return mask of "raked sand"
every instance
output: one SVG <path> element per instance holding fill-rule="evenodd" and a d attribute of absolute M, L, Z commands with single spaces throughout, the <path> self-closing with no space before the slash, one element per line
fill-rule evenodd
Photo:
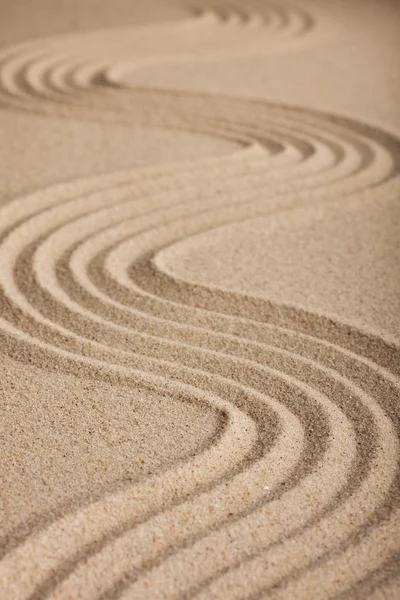
<path fill-rule="evenodd" d="M 0 291 L 1 397 L 0 600 L 181 600 L 185 599 L 394 600 L 400 598 L 400 98 L 399 5 L 393 0 L 303 0 L 270 2 L 266 0 L 130 0 L 53 3 L 47 0 L 2 1 L 0 33 Z"/>

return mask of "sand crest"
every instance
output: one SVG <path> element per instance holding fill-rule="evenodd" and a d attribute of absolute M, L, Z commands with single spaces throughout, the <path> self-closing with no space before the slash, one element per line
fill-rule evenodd
<path fill-rule="evenodd" d="M 396 598 L 400 596 L 399 420 L 400 370 L 399 256 L 400 118 L 392 104 L 400 89 L 392 77 L 396 67 L 395 34 L 400 15 L 394 3 L 294 2 L 219 0 L 117 4 L 112 16 L 105 4 L 66 7 L 63 19 L 43 0 L 24 4 L 31 24 L 16 16 L 0 50 L 0 118 L 10 150 L 4 153 L 0 211 L 0 335 L 2 354 L 1 413 L 0 598 L 21 600 L 58 599 L 254 599 Z M 367 74 L 374 98 L 364 97 L 361 62 L 372 46 L 376 49 Z"/>

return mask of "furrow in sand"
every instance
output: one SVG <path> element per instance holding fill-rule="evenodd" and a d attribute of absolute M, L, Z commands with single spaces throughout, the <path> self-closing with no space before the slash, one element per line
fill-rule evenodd
<path fill-rule="evenodd" d="M 217 364 L 216 368 L 220 367 L 219 366 L 219 364 L 217 360 L 216 362 L 216 366 Z M 194 356 L 196 357 L 194 357 L 196 362 L 197 361 L 199 360 L 198 357 Z M 177 359 L 177 356 L 175 356 L 175 359 Z M 243 373 L 241 376 L 243 377 Z M 154 353 L 154 350 L 153 351 Z"/>
<path fill-rule="evenodd" d="M 61 211 L 61 215 L 58 215 L 59 219 L 60 217 L 63 218 L 63 215 Z M 43 217 L 45 216 L 44 214 Z M 58 212 L 60 212 L 59 210 Z"/>
<path fill-rule="evenodd" d="M 23 44 L 18 49 L 13 49 L 3 52 L 0 80 L 3 90 L 12 95 L 6 98 L 10 101 L 26 96 L 26 105 L 34 103 L 33 93 L 35 86 L 27 89 L 24 84 L 32 76 L 34 82 L 51 102 L 52 98 L 46 85 L 45 75 L 48 61 L 43 59 L 44 53 L 50 53 L 51 59 L 57 57 L 59 64 L 70 53 L 70 60 L 84 63 L 86 57 L 104 56 L 104 48 L 107 47 L 106 66 L 113 59 L 114 63 L 123 61 L 124 56 L 130 58 L 133 47 L 137 63 L 144 59 L 146 64 L 153 62 L 165 62 L 169 56 L 176 61 L 182 60 L 182 54 L 192 51 L 191 60 L 204 60 L 209 55 L 232 56 L 232 52 L 238 51 L 240 55 L 257 47 L 275 47 L 277 43 L 300 36 L 312 27 L 312 20 L 305 12 L 288 6 L 282 7 L 272 4 L 255 3 L 244 12 L 252 16 L 253 20 L 245 19 L 244 24 L 231 17 L 238 13 L 236 3 L 213 3 L 204 5 L 200 3 L 200 7 L 213 10 L 214 16 L 205 10 L 199 17 L 175 24 L 160 24 L 132 30 L 122 30 L 117 33 L 106 31 L 84 36 L 63 36 L 42 41 Z M 164 39 L 165 52 L 155 53 L 153 45 L 148 43 L 148 38 L 155 35 L 162 47 Z M 200 38 L 203 50 L 199 55 L 197 50 Z M 180 35 L 170 35 L 177 31 Z M 254 27 L 257 22 L 262 26 Z M 226 21 L 221 15 L 225 13 Z M 242 44 L 237 44 L 239 38 Z M 259 16 L 258 21 L 254 16 Z M 265 37 L 267 31 L 269 36 Z"/>
<path fill-rule="evenodd" d="M 202 68 L 206 62 L 302 48 L 302 40 L 315 26 L 314 18 L 297 6 L 252 0 L 207 0 L 194 7 L 187 21 L 62 36 L 22 44 L 0 51 L 0 103 L 13 110 L 133 126 L 163 128 L 219 138 L 244 149 L 228 157 L 137 169 L 44 190 L 1 209 L 0 269 L 1 301 L 0 337 L 5 352 L 23 364 L 152 391 L 213 410 L 219 425 L 198 450 L 145 479 L 105 489 L 95 499 L 89 494 L 70 508 L 60 506 L 18 536 L 11 534 L 0 564 L 0 597 L 21 599 L 72 598 L 107 600 L 114 598 L 319 598 L 347 596 L 364 580 L 375 577 L 399 554 L 399 496 L 399 345 L 388 338 L 298 306 L 282 305 L 180 279 L 165 261 L 164 251 L 179 250 L 180 241 L 213 229 L 302 207 L 351 202 L 355 195 L 367 205 L 399 195 L 399 141 L 385 132 L 335 115 L 236 98 L 135 86 L 134 72 L 149 67 L 189 65 Z M 310 34 L 308 47 L 318 38 Z"/>
<path fill-rule="evenodd" d="M 13 290 L 12 277 L 12 274 L 11 276 L 11 280 L 8 285 L 6 282 L 5 287 L 10 294 L 10 288 L 11 290 L 11 297 L 14 302 L 15 302 L 15 296 L 13 299 L 13 291 L 17 294 L 17 298 L 18 297 L 18 293 L 16 289 Z M 45 317 L 40 320 L 45 321 L 46 321 Z M 226 439 L 229 440 L 229 436 L 230 438 L 229 434 Z M 25 304 L 25 307 L 29 306 Z M 235 439 L 235 437 L 231 438 L 234 439 Z M 12 266 L 12 262 L 11 260 L 11 264 Z M 4 280 L 3 278 L 3 282 L 4 284 Z M 21 306 L 21 302 L 19 302 L 20 304 Z M 11 270 L 12 272 L 12 267 Z"/>
<path fill-rule="evenodd" d="M 28 111 L 180 129 L 228 139 L 248 148 L 232 157 L 146 168 L 58 187 L 12 203 L 3 209 L 0 273 L 2 309 L 0 332 L 8 353 L 24 363 L 127 385 L 138 385 L 191 402 L 208 405 L 220 416 L 220 428 L 196 456 L 183 458 L 164 472 L 111 492 L 47 521 L 10 548 L 0 564 L 0 595 L 16 598 L 122 598 L 198 598 L 305 597 L 315 588 L 315 598 L 340 594 L 398 553 L 396 494 L 399 449 L 397 415 L 399 347 L 370 332 L 360 331 L 330 317 L 184 281 L 165 269 L 162 250 L 191 236 L 249 218 L 312 204 L 350 200 L 353 194 L 384 198 L 398 193 L 398 141 L 387 134 L 349 120 L 258 102 L 160 90 L 130 89 L 129 74 L 143 66 L 230 57 L 265 46 L 265 32 L 271 33 L 268 43 L 272 51 L 304 34 L 313 21 L 298 10 L 251 1 L 243 12 L 235 0 L 215 0 L 200 17 L 181 24 L 156 25 L 136 31 L 104 32 L 33 42 L 7 51 L 0 56 L 0 92 L 4 104 Z M 155 54 L 147 39 L 149 32 L 171 45 L 163 56 Z M 379 560 L 371 561 L 371 547 L 380 551 Z M 195 57 L 200 39 L 205 52 Z M 134 43 L 136 60 L 129 59 Z"/>
<path fill-rule="evenodd" d="M 329 597 L 338 600 L 344 598 L 396 599 L 398 595 L 396 568 L 398 564 L 398 543 L 393 535 L 399 527 L 398 508 L 386 519 L 381 526 L 366 532 L 361 542 L 353 545 L 345 551 L 338 552 L 321 567 L 303 569 L 301 576 L 292 579 L 286 578 L 281 584 L 252 595 L 251 600 L 258 600 L 262 598 L 286 598 L 293 594 L 300 598 L 308 598 L 306 590 L 313 589 L 316 598 L 324 598 Z M 378 586 L 371 594 L 369 588 L 371 576 L 378 575 Z M 383 573 L 379 582 L 380 569 L 394 567 L 394 577 Z M 378 550 L 375 563 L 371 564 L 370 553 Z M 246 594 L 238 597 L 251 598 Z"/>
<path fill-rule="evenodd" d="M 208 577 L 207 587 L 195 596 L 201 598 L 219 598 L 223 597 L 246 598 L 261 588 L 274 586 L 285 578 L 290 580 L 291 572 L 295 576 L 298 569 L 309 566 L 335 548 L 360 529 L 387 498 L 398 470 L 398 436 L 391 421 L 379 407 L 370 403 L 378 431 L 378 447 L 367 476 L 361 484 L 342 505 L 312 526 L 292 537 L 272 546 L 260 555 L 248 560 L 242 555 L 237 562 L 238 566 L 223 574 L 225 564 L 220 564 L 221 576 L 210 584 L 209 572 L 219 573 L 215 566 L 209 565 Z M 210 540 L 210 545 L 220 557 L 223 550 L 228 557 L 230 568 L 233 562 L 230 548 L 239 538 L 230 536 L 225 542 L 225 546 L 219 546 L 218 539 Z M 144 587 L 133 587 L 124 597 L 128 597 L 133 593 L 145 593 L 144 589 L 154 589 L 151 582 L 156 582 L 154 572 L 137 585 Z M 267 547 L 270 525 L 261 516 L 257 524 L 259 528 L 264 526 L 267 531 L 263 532 L 260 547 Z M 167 565 L 162 565 L 157 575 L 162 578 L 172 574 Z M 180 563 L 179 573 L 185 573 L 183 561 L 189 558 L 189 551 L 185 556 L 177 557 Z M 297 500 L 293 500 L 288 509 L 289 518 L 297 509 Z M 302 585 L 300 577 L 298 584 L 292 584 L 291 588 L 297 597 Z M 365 564 L 366 572 L 375 568 L 370 555 L 369 562 Z M 287 590 L 277 593 L 277 597 L 291 597 Z M 351 546 L 349 553 L 357 554 L 357 544 Z M 398 541 L 391 545 L 390 553 L 398 549 Z M 279 507 L 279 521 L 285 518 L 285 513 Z M 201 585 L 197 582 L 190 590 L 191 595 Z M 164 594 L 157 591 L 155 597 L 169 597 L 168 592 Z M 314 586 L 306 584 L 305 589 L 309 595 Z M 182 586 L 188 586 L 188 581 L 182 577 Z M 178 581 L 174 579 L 174 592 L 178 587 Z M 376 531 L 385 526 L 378 522 Z M 196 579 L 207 578 L 200 573 Z M 381 560 L 386 559 L 389 554 L 385 553 Z M 354 566 L 349 566 L 349 574 Z M 298 493 L 296 487 L 292 493 Z M 239 547 L 243 548 L 242 540 Z M 346 572 L 346 582 L 349 580 Z"/>
<path fill-rule="evenodd" d="M 257 439 L 257 428 L 254 421 L 231 403 L 226 402 L 211 394 L 183 384 L 118 366 L 106 365 L 102 362 L 73 355 L 73 361 L 86 363 L 96 376 L 103 366 L 107 374 L 114 373 L 122 378 L 151 385 L 168 393 L 174 393 L 178 397 L 182 394 L 190 399 L 208 403 L 228 415 L 228 422 L 221 438 L 199 456 L 175 467 L 165 475 L 152 477 L 140 484 L 128 488 L 84 508 L 76 514 L 68 515 L 44 530 L 39 532 L 4 557 L 0 566 L 2 595 L 18 598 L 28 597 L 45 576 L 70 554 L 99 536 L 100 531 L 111 531 L 120 524 L 122 515 L 133 521 L 141 516 L 149 514 L 180 497 L 184 497 L 188 492 L 205 485 L 207 480 L 217 480 L 248 455 Z M 33 345 L 38 349 L 58 355 L 68 360 L 70 354 L 35 340 Z M 20 332 L 7 322 L 2 322 L 2 329 L 29 342 L 29 336 Z M 236 451 L 232 454 L 232 441 Z M 148 494 L 153 500 L 147 503 Z"/>
<path fill-rule="evenodd" d="M 127 533 L 92 559 L 82 564 L 70 579 L 55 590 L 54 597 L 67 597 L 73 589 L 78 590 L 86 598 L 97 596 L 100 592 L 104 593 L 110 586 L 112 579 L 122 578 L 125 586 L 143 564 L 149 566 L 148 562 L 153 557 L 160 561 L 159 551 L 177 544 L 177 532 L 186 547 L 189 541 L 185 537 L 192 537 L 197 531 L 203 537 L 211 525 L 229 520 L 227 514 L 231 517 L 243 513 L 247 506 L 255 508 L 255 498 L 249 491 L 259 479 L 260 485 L 258 497 L 262 504 L 270 500 L 269 495 L 274 494 L 275 486 L 271 484 L 271 455 L 267 461 L 259 461 L 255 466 L 222 487 L 202 496 L 157 517 L 137 530 Z M 303 384 L 296 382 L 295 386 L 300 386 L 310 398 L 323 407 L 327 414 L 329 436 L 335 439 L 337 425 L 336 421 L 340 422 L 347 435 L 346 441 L 349 445 L 354 438 L 346 418 L 331 402 Z M 335 455 L 343 453 L 340 440 L 332 445 L 337 447 L 328 450 L 323 462 L 329 463 L 319 471 L 313 471 L 314 483 L 323 488 L 324 477 L 331 478 L 324 470 L 328 471 L 333 467 Z M 329 493 L 334 496 L 349 476 L 343 463 L 343 479 L 336 481 L 335 490 L 331 489 Z M 274 461 L 281 466 L 283 456 L 280 447 L 275 446 Z M 352 463 L 356 446 L 348 455 L 348 469 Z M 107 576 L 101 574 L 103 565 L 108 565 Z M 155 542 L 151 546 L 147 546 L 143 543 L 150 538 Z M 320 495 L 318 501 L 322 505 L 328 500 Z M 309 510 L 315 512 L 318 508 L 315 503 Z M 304 513 L 302 517 L 306 520 L 308 515 Z M 92 582 L 88 586 L 88 577 Z"/>
<path fill-rule="evenodd" d="M 392 464 L 393 466 L 393 462 L 392 460 Z M 367 511 L 367 515 L 368 517 L 368 513 Z M 357 500 L 359 500 L 358 498 Z"/>
<path fill-rule="evenodd" d="M 397 464 L 396 439 L 393 434 L 389 420 L 385 416 L 383 412 L 378 410 L 374 415 L 378 422 L 383 420 L 383 425 L 381 433 L 382 440 L 386 440 L 385 452 L 378 459 L 377 471 L 380 472 L 384 465 L 389 466 L 387 473 L 386 471 L 387 480 L 382 493 L 384 495 L 391 484 L 390 476 L 394 471 Z M 376 472 L 374 469 L 371 476 L 373 478 L 368 480 L 361 493 L 357 497 L 353 503 L 356 507 L 360 501 L 365 499 L 372 489 L 371 482 L 372 480 L 376 481 Z M 375 506 L 371 506 L 370 511 L 366 510 L 366 520 L 370 514 L 374 512 Z M 378 499 L 377 506 L 379 506 L 379 499 L 383 499 L 378 495 Z M 344 534 L 345 538 L 349 533 L 348 531 Z M 392 448 L 392 442 L 394 442 L 394 446 Z M 382 482 L 377 485 L 379 487 Z"/>

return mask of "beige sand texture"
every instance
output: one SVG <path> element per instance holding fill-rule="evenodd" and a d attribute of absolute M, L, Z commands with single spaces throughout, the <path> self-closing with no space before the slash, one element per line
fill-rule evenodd
<path fill-rule="evenodd" d="M 0 600 L 212 600 L 325 600 L 395 600 L 400 598 L 400 270 L 400 5 L 394 0 L 185 0 L 0 1 L 0 342 L 1 346 L 0 463 Z"/>

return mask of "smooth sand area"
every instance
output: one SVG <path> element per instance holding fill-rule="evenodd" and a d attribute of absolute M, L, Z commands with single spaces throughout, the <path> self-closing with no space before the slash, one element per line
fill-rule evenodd
<path fill-rule="evenodd" d="M 1 1 L 0 52 L 0 600 L 213 600 L 340 600 L 398 600 L 400 596 L 400 73 L 400 5 L 394 0 L 279 0 L 73 0 L 57 3 L 46 0 Z"/>

